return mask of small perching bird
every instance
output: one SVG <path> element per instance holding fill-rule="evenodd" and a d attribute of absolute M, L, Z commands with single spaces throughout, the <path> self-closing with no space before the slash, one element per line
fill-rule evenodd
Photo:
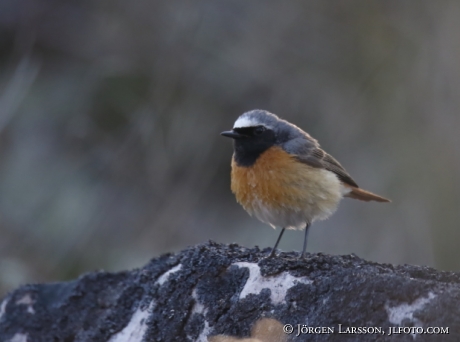
<path fill-rule="evenodd" d="M 232 130 L 220 133 L 224 136 L 234 139 L 234 152 L 232 160 L 231 188 L 237 200 L 249 214 L 274 227 L 282 227 L 281 232 L 269 256 L 273 256 L 285 229 L 305 229 L 304 242 L 301 256 L 304 257 L 307 244 L 308 229 L 315 220 L 324 220 L 334 213 L 343 196 L 366 201 L 391 202 L 385 198 L 360 188 L 338 161 L 321 149 L 317 141 L 298 127 L 264 110 L 252 110 L 241 115 L 236 121 Z"/>

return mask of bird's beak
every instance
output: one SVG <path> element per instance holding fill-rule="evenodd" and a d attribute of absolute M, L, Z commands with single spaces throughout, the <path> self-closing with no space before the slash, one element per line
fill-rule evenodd
<path fill-rule="evenodd" d="M 245 135 L 238 133 L 233 130 L 231 131 L 225 131 L 221 133 L 219 133 L 223 136 L 235 139 L 240 139 L 245 137 Z"/>

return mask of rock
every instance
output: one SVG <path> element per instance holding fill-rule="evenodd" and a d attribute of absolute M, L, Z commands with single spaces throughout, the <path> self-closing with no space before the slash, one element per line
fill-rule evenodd
<path fill-rule="evenodd" d="M 265 258 L 269 250 L 247 249 L 234 244 L 226 245 L 210 242 L 186 249 L 178 254 L 168 254 L 152 260 L 144 268 L 118 273 L 97 272 L 86 274 L 71 282 L 25 285 L 3 298 L 0 305 L 0 341 L 23 342 L 48 341 L 131 341 L 251 341 L 258 342 L 293 341 L 415 341 L 460 341 L 460 274 L 416 266 L 396 266 L 366 261 L 354 255 L 336 256 L 309 253 L 303 261 L 296 252 L 282 253 L 271 259 Z"/>

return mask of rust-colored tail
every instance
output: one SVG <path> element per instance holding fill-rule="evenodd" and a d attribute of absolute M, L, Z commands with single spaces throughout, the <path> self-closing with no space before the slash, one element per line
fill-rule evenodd
<path fill-rule="evenodd" d="M 350 192 L 344 196 L 364 201 L 368 201 L 387 202 L 391 202 L 390 200 L 362 189 L 355 187 L 353 187 L 349 186 Z"/>

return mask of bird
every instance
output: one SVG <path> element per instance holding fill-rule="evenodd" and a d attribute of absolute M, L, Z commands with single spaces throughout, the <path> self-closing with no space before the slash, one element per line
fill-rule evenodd
<path fill-rule="evenodd" d="M 314 221 L 327 219 L 335 212 L 341 199 L 347 197 L 364 201 L 391 202 L 386 198 L 360 188 L 341 164 L 333 157 L 322 149 L 317 140 L 295 125 L 265 110 L 256 109 L 244 113 L 237 118 L 231 131 L 222 131 L 221 135 L 233 139 L 234 151 L 231 163 L 231 189 L 238 203 L 252 216 L 274 228 L 280 227 L 281 231 L 275 244 L 268 257 L 272 258 L 286 229 L 305 230 L 301 259 L 305 258 L 309 228 Z"/>

